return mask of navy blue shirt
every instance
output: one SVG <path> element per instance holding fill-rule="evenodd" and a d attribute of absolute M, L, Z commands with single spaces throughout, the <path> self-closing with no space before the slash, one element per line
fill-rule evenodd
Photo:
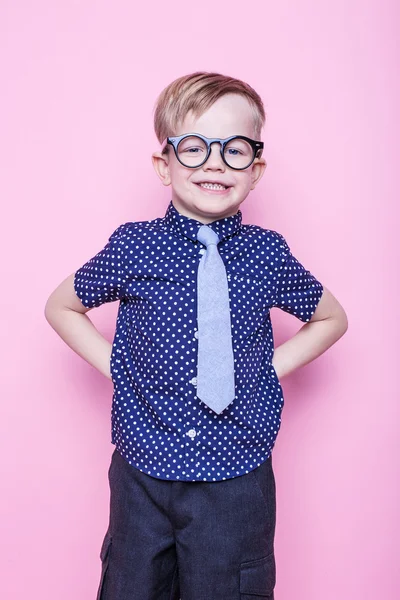
<path fill-rule="evenodd" d="M 236 393 L 234 401 L 218 416 L 196 396 L 197 334 L 197 268 L 205 247 L 197 238 L 197 232 L 202 223 L 179 213 L 171 201 L 163 217 L 148 221 L 123 223 L 113 232 L 104 248 L 75 272 L 74 290 L 86 308 L 96 307 L 104 303 L 120 300 L 110 362 L 111 375 L 114 387 L 111 415 L 112 427 L 111 442 L 131 465 L 156 478 L 187 481 L 218 481 L 242 475 L 254 469 L 270 456 L 279 430 L 284 399 L 281 385 L 271 362 L 274 350 L 270 311 L 272 307 L 278 307 L 305 322 L 310 320 L 323 293 L 323 286 L 292 254 L 283 236 L 276 231 L 242 223 L 242 211 L 208 224 L 220 237 L 218 248 L 226 268 L 229 287 Z"/>

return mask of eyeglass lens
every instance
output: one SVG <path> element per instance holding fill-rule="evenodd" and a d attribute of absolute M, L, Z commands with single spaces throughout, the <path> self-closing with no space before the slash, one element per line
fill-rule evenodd
<path fill-rule="evenodd" d="M 207 145 L 202 139 L 196 136 L 190 136 L 180 141 L 177 151 L 179 159 L 185 166 L 192 167 L 200 166 L 204 161 L 207 154 Z M 233 139 L 224 147 L 224 158 L 227 164 L 232 167 L 238 169 L 242 169 L 248 167 L 251 163 L 253 159 L 254 153 L 252 146 L 244 140 L 240 139 Z"/>

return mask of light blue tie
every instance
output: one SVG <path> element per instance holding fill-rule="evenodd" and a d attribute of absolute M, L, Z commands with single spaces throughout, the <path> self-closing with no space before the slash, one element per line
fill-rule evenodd
<path fill-rule="evenodd" d="M 233 354 L 228 285 L 225 266 L 217 248 L 219 237 L 208 225 L 201 225 L 196 238 L 207 247 L 206 253 L 201 258 L 198 269 L 198 291 L 197 295 L 198 303 L 198 337 L 197 396 L 215 412 L 219 414 L 231 403 L 235 396 L 234 363 Z"/>

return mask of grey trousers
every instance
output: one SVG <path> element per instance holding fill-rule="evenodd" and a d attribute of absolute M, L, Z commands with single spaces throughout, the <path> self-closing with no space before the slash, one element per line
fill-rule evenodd
<path fill-rule="evenodd" d="M 276 515 L 275 480 L 272 467 L 272 456 L 254 470 L 245 475 L 218 482 L 185 482 L 156 479 L 131 466 L 115 448 L 108 473 L 110 489 L 110 513 L 109 524 L 101 549 L 101 578 L 96 600 L 273 600 L 276 577 L 274 542 Z"/>

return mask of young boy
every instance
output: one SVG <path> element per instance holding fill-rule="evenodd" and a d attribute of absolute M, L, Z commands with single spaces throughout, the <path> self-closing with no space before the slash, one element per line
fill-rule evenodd
<path fill-rule="evenodd" d="M 111 235 L 105 247 L 70 276 L 51 295 L 44 311 L 50 324 L 73 350 L 113 381 L 112 432 L 113 453 L 109 472 L 110 494 L 110 520 L 101 551 L 102 571 L 97 600 L 273 600 L 276 577 L 274 542 L 276 515 L 275 483 L 271 455 L 280 426 L 283 398 L 280 378 L 316 358 L 340 338 L 347 329 L 346 314 L 337 300 L 292 254 L 284 237 L 275 231 L 243 223 L 240 205 L 260 180 L 266 168 L 260 137 L 265 118 L 261 97 L 245 82 L 215 73 L 195 73 L 174 81 L 160 94 L 155 111 L 155 130 L 162 148 L 152 156 L 155 171 L 164 185 L 171 186 L 171 199 L 164 216 L 150 221 L 122 223 Z M 85 314 L 94 307 L 116 300 L 120 301 L 113 346 L 102 337 Z M 272 306 L 284 310 L 305 323 L 297 334 L 274 350 L 270 314 Z"/>

